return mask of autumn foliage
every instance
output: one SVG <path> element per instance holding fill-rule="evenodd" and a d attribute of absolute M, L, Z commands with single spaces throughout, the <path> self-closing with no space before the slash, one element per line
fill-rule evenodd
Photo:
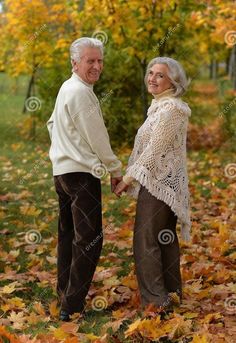
<path fill-rule="evenodd" d="M 236 300 L 235 273 L 236 261 L 235 208 L 236 188 L 235 183 L 236 171 L 234 138 L 235 128 L 235 93 L 232 89 L 232 73 L 226 71 L 235 48 L 230 32 L 235 31 L 236 6 L 234 1 L 193 1 L 89 0 L 83 1 L 7 0 L 2 3 L 0 34 L 1 40 L 0 63 L 1 71 L 14 78 L 27 77 L 26 98 L 37 96 L 39 107 L 21 118 L 18 103 L 11 115 L 14 104 L 8 93 L 10 108 L 1 107 L 7 113 L 4 118 L 0 117 L 1 132 L 5 138 L 0 141 L 5 153 L 0 156 L 0 218 L 1 222 L 0 237 L 0 343 L 75 343 L 79 342 L 110 343 L 132 342 L 195 343 L 234 343 L 236 339 Z M 76 314 L 69 323 L 58 322 L 59 305 L 56 298 L 57 252 L 57 202 L 51 175 L 51 166 L 48 159 L 48 142 L 46 138 L 45 122 L 54 104 L 56 94 L 61 84 L 71 73 L 68 49 L 71 41 L 83 35 L 97 37 L 105 43 L 105 66 L 102 78 L 95 88 L 102 105 L 109 133 L 118 148 L 117 154 L 126 165 L 136 131 L 142 122 L 150 99 L 145 90 L 143 78 L 148 61 L 158 55 L 167 55 L 178 59 L 184 66 L 192 80 L 189 91 L 184 99 L 192 107 L 188 136 L 188 164 L 192 219 L 192 239 L 190 243 L 181 243 L 181 269 L 183 281 L 183 302 L 179 305 L 177 294 L 172 295 L 175 302 L 174 313 L 162 315 L 152 308 L 141 311 L 133 258 L 132 246 L 135 202 L 126 196 L 118 200 L 109 191 L 109 178 L 103 178 L 103 216 L 104 244 L 101 257 L 88 296 L 85 317 Z M 213 66 L 225 61 L 225 67 L 219 66 L 218 76 L 222 77 L 220 82 L 208 80 L 208 66 Z M 30 140 L 28 133 L 32 127 L 34 122 L 39 126 L 35 140 Z M 13 126 L 16 131 L 9 137 Z M 230 90 L 221 89 L 221 84 Z"/>

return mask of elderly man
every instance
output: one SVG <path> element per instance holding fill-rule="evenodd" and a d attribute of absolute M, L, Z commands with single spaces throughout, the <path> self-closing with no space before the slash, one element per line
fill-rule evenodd
<path fill-rule="evenodd" d="M 68 321 L 71 314 L 84 311 L 85 301 L 102 248 L 102 222 L 101 199 L 101 188 L 100 177 L 109 171 L 111 178 L 111 188 L 113 192 L 121 177 L 121 163 L 113 153 L 110 145 L 109 138 L 104 122 L 98 99 L 93 91 L 93 84 L 98 81 L 103 68 L 103 46 L 100 40 L 84 37 L 73 42 L 70 48 L 71 61 L 73 74 L 70 79 L 64 82 L 59 91 L 54 110 L 47 124 L 51 140 L 51 145 L 49 155 L 52 162 L 55 187 L 59 200 L 58 247 L 58 275 L 57 290 L 61 303 L 60 320 Z"/>

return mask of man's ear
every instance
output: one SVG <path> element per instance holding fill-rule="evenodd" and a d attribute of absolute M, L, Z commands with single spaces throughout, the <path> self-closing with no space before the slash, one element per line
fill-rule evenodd
<path fill-rule="evenodd" d="M 72 58 L 71 62 L 73 70 L 73 71 L 77 71 L 77 69 L 78 63 L 74 60 Z"/>

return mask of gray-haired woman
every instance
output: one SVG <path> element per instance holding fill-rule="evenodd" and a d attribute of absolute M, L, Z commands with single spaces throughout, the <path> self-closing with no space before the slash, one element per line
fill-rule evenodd
<path fill-rule="evenodd" d="M 171 298 L 170 293 L 175 292 L 182 298 L 182 286 L 180 270 L 180 256 L 178 238 L 176 232 L 177 217 L 180 221 L 182 238 L 186 240 L 190 239 L 190 226 L 189 203 L 188 180 L 186 164 L 186 140 L 188 120 L 191 113 L 189 106 L 179 98 L 186 91 L 188 83 L 184 70 L 176 60 L 166 57 L 160 57 L 152 59 L 147 68 L 145 82 L 148 90 L 154 97 L 147 113 L 147 118 L 138 131 L 135 140 L 134 148 L 130 157 L 126 174 L 116 188 L 115 192 L 118 197 L 124 191 L 138 199 L 134 229 L 134 254 L 137 278 L 143 307 L 151 304 L 161 309 L 171 308 Z"/>

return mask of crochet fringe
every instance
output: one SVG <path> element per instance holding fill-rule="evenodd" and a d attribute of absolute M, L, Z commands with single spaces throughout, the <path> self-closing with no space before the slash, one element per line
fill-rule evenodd
<path fill-rule="evenodd" d="M 183 216 L 175 205 L 176 200 L 174 196 L 163 189 L 162 189 L 146 175 L 141 165 L 138 169 L 132 166 L 132 172 L 128 171 L 126 175 L 134 178 L 143 186 L 155 197 L 160 200 L 166 203 L 176 215 L 180 221 L 181 227 L 181 238 L 185 241 L 190 241 L 190 231 L 191 225 L 190 221 L 183 217 Z M 137 198 L 140 187 L 137 190 L 137 187 L 132 187 L 132 184 L 129 188 L 127 193 L 135 198 Z"/>

